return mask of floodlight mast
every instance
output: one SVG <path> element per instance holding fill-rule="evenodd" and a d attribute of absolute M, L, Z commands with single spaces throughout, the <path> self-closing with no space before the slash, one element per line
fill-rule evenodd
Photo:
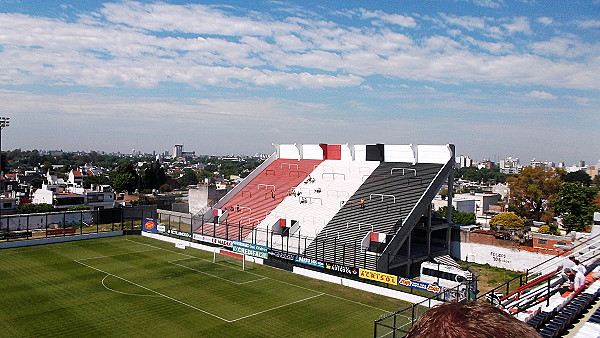
<path fill-rule="evenodd" d="M 1 151 L 2 129 L 3 129 L 9 126 L 10 122 L 10 117 L 0 117 L 0 177 L 2 180 L 2 192 L 0 202 L 0 229 L 2 229 L 2 217 L 3 200 L 5 193 L 5 189 L 4 172 L 2 169 L 2 149 Z M 9 230 L 7 225 L 7 231 Z"/>

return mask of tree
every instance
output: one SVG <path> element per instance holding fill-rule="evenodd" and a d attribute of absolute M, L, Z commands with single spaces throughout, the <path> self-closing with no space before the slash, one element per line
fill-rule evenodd
<path fill-rule="evenodd" d="M 510 202 L 522 217 L 531 217 L 538 222 L 544 216 L 544 220 L 548 221 L 552 218 L 550 204 L 558 192 L 561 181 L 559 172 L 554 170 L 547 171 L 541 167 L 531 168 L 533 167 L 525 167 L 519 176 L 506 178 L 510 189 Z"/>
<path fill-rule="evenodd" d="M 86 210 L 90 210 L 90 206 L 80 205 L 82 206 L 71 206 L 66 209 L 69 211 Z"/>
<path fill-rule="evenodd" d="M 116 174 L 112 180 L 112 186 L 116 192 L 131 192 L 135 190 L 137 186 L 137 178 L 129 173 L 122 174 Z"/>
<path fill-rule="evenodd" d="M 600 189 L 600 174 L 596 175 L 592 181 L 593 183 L 596 187 L 596 188 Z"/>
<path fill-rule="evenodd" d="M 543 225 L 539 227 L 538 232 L 538 233 L 556 235 L 560 235 L 560 231 L 559 231 L 557 226 L 553 224 L 549 225 Z"/>
<path fill-rule="evenodd" d="M 592 184 L 592 179 L 590 175 L 586 172 L 582 170 L 571 172 L 570 172 L 564 176 L 563 181 L 566 182 L 573 182 L 571 183 L 577 182 L 581 183 L 585 186 L 590 186 L 591 182 Z"/>
<path fill-rule="evenodd" d="M 50 212 L 54 211 L 54 207 L 52 205 L 48 204 L 38 204 L 26 203 L 26 204 L 18 206 L 17 207 L 16 212 L 19 214 L 26 214 L 37 213 Z"/>
<path fill-rule="evenodd" d="M 497 215 L 492 218 L 489 223 L 492 229 L 495 230 L 500 226 L 509 229 L 524 229 L 524 221 L 519 217 L 515 214 L 511 212 L 505 212 Z"/>
<path fill-rule="evenodd" d="M 109 175 L 111 179 L 111 184 L 116 192 L 121 192 L 125 191 L 130 192 L 134 191 L 138 186 L 139 180 L 139 176 L 135 168 L 131 162 L 123 162 L 113 171 Z"/>
<path fill-rule="evenodd" d="M 143 190 L 150 190 L 157 189 L 166 182 L 166 175 L 158 159 L 150 164 L 150 166 L 145 169 L 142 174 L 140 188 Z"/>
<path fill-rule="evenodd" d="M 479 169 L 475 167 L 465 167 L 456 169 L 455 177 L 464 179 L 469 181 L 485 183 L 492 181 L 496 183 L 504 183 L 509 175 L 507 174 L 501 173 L 499 168 L 488 169 L 486 168 Z"/>
<path fill-rule="evenodd" d="M 563 228 L 568 231 L 585 231 L 587 226 L 591 224 L 593 219 L 593 213 L 599 209 L 594 203 L 594 199 L 598 192 L 596 189 L 585 186 L 578 182 L 566 182 L 561 184 L 559 192 L 554 201 L 554 210 L 563 219 Z"/>
<path fill-rule="evenodd" d="M 202 181 L 207 178 L 211 178 L 215 176 L 214 173 L 204 169 L 202 169 L 197 175 L 199 180 Z"/>
<path fill-rule="evenodd" d="M 198 182 L 198 178 L 195 172 L 191 170 L 187 170 L 182 177 L 178 179 L 179 184 L 183 187 L 186 187 L 190 185 L 196 185 Z"/>
<path fill-rule="evenodd" d="M 103 185 L 108 185 L 110 184 L 110 180 L 106 177 L 102 175 L 94 175 L 92 176 L 87 176 L 84 178 L 83 185 L 84 188 L 88 189 L 90 188 L 92 184 L 96 186 Z"/>
<path fill-rule="evenodd" d="M 476 224 L 476 218 L 475 213 L 463 212 L 459 212 L 452 206 L 452 219 L 453 223 L 457 224 L 472 225 Z M 445 219 L 447 215 L 447 206 L 442 206 L 444 207 L 439 208 L 437 212 L 438 217 Z"/>

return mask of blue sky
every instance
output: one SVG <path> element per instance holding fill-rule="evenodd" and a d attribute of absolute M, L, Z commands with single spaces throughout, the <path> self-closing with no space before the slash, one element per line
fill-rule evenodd
<path fill-rule="evenodd" d="M 530 159 L 564 161 L 569 165 L 582 158 L 592 165 L 600 158 L 600 1 L 473 0 L 425 1 L 183 1 L 146 2 L 132 1 L 44 1 L 0 0 L 0 114 L 11 117 L 11 126 L 3 130 L 2 149 L 44 149 L 164 152 L 177 142 L 200 154 L 249 154 L 272 151 L 271 143 L 325 143 L 456 144 L 457 152 L 475 159 L 517 157 L 527 164 Z"/>

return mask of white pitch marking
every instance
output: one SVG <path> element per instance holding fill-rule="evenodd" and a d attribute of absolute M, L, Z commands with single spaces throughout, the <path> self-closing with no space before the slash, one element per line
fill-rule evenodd
<path fill-rule="evenodd" d="M 326 293 L 321 294 L 325 295 L 342 300 L 370 308 L 383 312 L 389 312 L 389 310 L 380 309 L 380 308 L 373 306 L 361 303 L 357 301 L 350 300 L 342 297 Z M 246 271 L 243 272 L 257 276 L 262 277 L 285 284 L 299 288 L 311 291 L 316 293 L 320 293 L 317 291 L 312 289 L 297 285 L 291 283 L 268 277 L 258 274 Z M 135 243 L 152 247 L 162 250 L 181 255 L 207 261 L 212 262 L 212 261 L 193 256 L 162 248 L 149 244 L 145 243 L 141 243 L 130 239 L 126 239 L 129 241 L 135 242 Z"/>
<path fill-rule="evenodd" d="M 229 322 L 233 322 L 244 319 L 261 314 L 267 312 L 274 310 L 291 305 L 298 303 L 315 298 L 323 295 L 325 294 L 321 293 L 316 295 L 302 299 L 286 304 L 275 307 L 252 314 L 235 319 Z"/>
<path fill-rule="evenodd" d="M 257 281 L 266 279 L 268 277 L 265 277 L 244 282 L 238 282 L 222 277 L 211 274 L 197 269 L 186 266 L 182 264 L 174 263 L 174 262 L 183 260 L 187 260 L 189 258 L 184 258 L 186 259 L 182 259 L 173 261 L 169 261 L 168 263 L 182 267 L 193 271 L 213 277 L 219 279 L 229 282 L 234 284 L 241 285 Z"/>
<path fill-rule="evenodd" d="M 104 283 L 105 279 L 111 275 L 106 275 L 102 280 L 102 284 L 107 290 L 115 292 L 120 294 L 133 296 L 148 297 L 162 297 L 158 295 L 145 295 L 128 293 L 116 290 L 109 287 Z"/>
<path fill-rule="evenodd" d="M 156 251 L 156 249 L 151 249 L 147 250 L 144 250 L 132 252 L 123 253 L 119 254 L 103 256 L 99 256 L 87 258 L 79 259 L 78 261 L 90 260 L 95 259 L 101 258 L 114 257 L 119 256 L 145 252 Z"/>
<path fill-rule="evenodd" d="M 110 273 L 84 263 L 77 260 L 74 261 L 78 263 L 87 267 L 106 274 L 122 280 L 132 284 L 146 290 L 173 301 L 193 309 L 211 316 L 221 320 L 229 323 L 231 321 L 209 312 L 186 303 L 148 288 L 144 286 L 128 280 L 124 278 Z"/>

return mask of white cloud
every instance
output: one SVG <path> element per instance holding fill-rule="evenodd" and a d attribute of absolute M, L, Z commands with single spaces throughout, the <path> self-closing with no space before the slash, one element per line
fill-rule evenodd
<path fill-rule="evenodd" d="M 506 53 L 510 52 L 514 50 L 514 45 L 510 43 L 506 42 L 491 42 L 478 40 L 468 36 L 464 39 L 473 45 L 490 52 L 495 54 Z"/>
<path fill-rule="evenodd" d="M 600 28 L 600 20 L 587 20 L 583 21 L 578 21 L 577 23 L 580 28 Z"/>
<path fill-rule="evenodd" d="M 443 13 L 439 14 L 446 22 L 463 28 L 469 31 L 479 30 L 483 30 L 486 26 L 485 20 L 482 18 L 470 16 L 458 16 L 450 15 Z"/>
<path fill-rule="evenodd" d="M 525 17 L 517 17 L 512 19 L 512 22 L 501 25 L 508 31 L 509 34 L 520 33 L 528 34 L 532 34 L 531 27 L 530 29 L 529 19 Z"/>
<path fill-rule="evenodd" d="M 19 14 L 0 14 L 0 37 L 2 64 L 0 68 L 0 85 L 45 84 L 114 87 L 154 88 L 164 83 L 179 83 L 198 88 L 209 86 L 227 87 L 256 86 L 291 88 L 333 88 L 369 85 L 367 76 L 383 76 L 395 79 L 461 84 L 481 82 L 508 85 L 538 85 L 563 88 L 600 89 L 599 45 L 584 43 L 576 36 L 565 36 L 534 42 L 530 46 L 516 45 L 501 33 L 531 32 L 527 18 L 494 19 L 485 17 L 440 15 L 443 27 L 458 26 L 447 30 L 451 34 L 414 32 L 398 33 L 396 23 L 362 27 L 346 26 L 328 20 L 294 17 L 278 21 L 258 13 L 235 17 L 225 9 L 199 5 L 150 4 L 126 1 L 122 3 L 107 3 L 101 11 L 78 22 L 71 22 Z M 392 17 L 387 12 L 361 10 L 355 12 L 366 18 Z M 409 26 L 415 19 L 405 16 L 392 16 Z M 516 52 L 529 49 L 538 55 Z M 219 26 L 226 27 L 217 34 Z"/>
<path fill-rule="evenodd" d="M 564 98 L 572 100 L 577 104 L 581 106 L 589 106 L 592 101 L 590 98 L 586 97 L 575 96 L 569 95 L 565 95 Z"/>
<path fill-rule="evenodd" d="M 533 42 L 530 47 L 538 54 L 543 55 L 556 56 L 569 59 L 570 58 L 576 58 L 584 56 L 584 57 L 588 56 L 591 58 L 600 54 L 600 44 L 592 44 L 580 41 L 578 37 L 571 35 L 561 37 L 554 37 L 546 41 Z"/>
<path fill-rule="evenodd" d="M 112 23 L 125 24 L 131 27 L 141 28 L 152 31 L 175 31 L 189 33 L 224 35 L 270 35 L 274 32 L 288 32 L 295 29 L 295 25 L 282 22 L 275 22 L 263 19 L 259 20 L 225 14 L 222 10 L 208 6 L 194 4 L 182 5 L 175 5 L 163 3 L 144 3 L 132 1 L 125 1 L 117 3 L 104 3 L 100 13 L 105 19 Z"/>
<path fill-rule="evenodd" d="M 405 27 L 413 28 L 417 26 L 415 19 L 413 17 L 396 14 L 390 14 L 380 10 L 376 11 L 369 11 L 364 9 L 360 9 L 360 13 L 364 19 L 377 19 L 385 21 L 394 24 Z"/>
<path fill-rule="evenodd" d="M 544 25 L 551 25 L 553 23 L 553 19 L 549 17 L 541 17 L 537 19 L 538 22 Z"/>
<path fill-rule="evenodd" d="M 502 5 L 504 1 L 500 0 L 473 0 L 473 2 L 474 4 L 482 7 L 493 8 L 498 8 Z"/>
<path fill-rule="evenodd" d="M 556 96 L 550 93 L 543 91 L 531 91 L 527 93 L 526 96 L 533 98 L 547 100 L 555 100 L 556 98 Z"/>
<path fill-rule="evenodd" d="M 289 51 L 304 51 L 310 48 L 312 46 L 291 33 L 286 35 L 279 35 L 274 37 L 276 43 L 281 49 Z"/>

